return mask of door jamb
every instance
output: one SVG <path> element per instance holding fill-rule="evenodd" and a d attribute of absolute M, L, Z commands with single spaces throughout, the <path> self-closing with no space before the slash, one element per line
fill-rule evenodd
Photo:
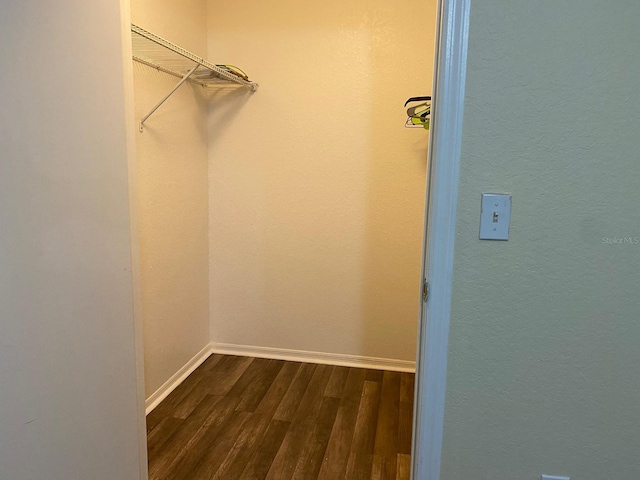
<path fill-rule="evenodd" d="M 414 407 L 414 430 L 412 450 L 412 480 L 439 480 L 442 448 L 447 365 L 448 341 L 450 321 L 458 184 L 459 179 L 468 40 L 470 0 L 440 0 L 437 27 L 432 114 L 429 153 L 429 185 L 425 216 L 425 233 L 422 275 L 426 271 L 429 284 L 429 299 L 421 304 L 419 330 Z"/>
<path fill-rule="evenodd" d="M 139 222 L 137 216 L 138 209 L 137 198 L 136 163 L 135 127 L 133 95 L 134 91 L 133 78 L 131 25 L 131 9 L 130 0 L 120 0 L 121 36 L 122 42 L 124 75 L 123 82 L 125 102 L 124 106 L 127 141 L 127 163 L 129 187 L 129 194 L 132 268 L 131 274 L 132 284 L 133 316 L 134 320 L 133 325 L 135 349 L 137 392 L 137 409 L 138 417 L 137 428 L 138 432 L 139 466 L 139 480 L 148 480 L 148 461 L 145 398 L 144 364 L 142 303 L 141 298 Z"/>

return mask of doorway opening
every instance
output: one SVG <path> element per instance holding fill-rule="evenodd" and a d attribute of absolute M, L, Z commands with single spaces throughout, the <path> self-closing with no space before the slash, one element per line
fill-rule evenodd
<path fill-rule="evenodd" d="M 320 452 L 312 461 L 297 460 L 290 478 L 341 478 L 350 466 L 386 475 L 400 471 L 409 479 L 411 436 L 412 382 L 409 373 L 414 369 L 422 286 L 421 257 L 427 166 L 428 130 L 404 128 L 407 98 L 431 94 L 438 2 L 333 2 L 312 7 L 285 0 L 250 9 L 218 1 L 178 2 L 160 10 L 149 1 L 131 0 L 133 22 L 203 56 L 222 62 L 238 62 L 261 86 L 256 94 L 227 85 L 208 90 L 188 82 L 136 132 L 138 211 L 142 313 L 144 324 L 146 398 L 150 414 L 149 433 L 150 478 L 181 478 L 181 474 L 227 477 L 238 462 L 223 462 L 258 438 L 282 438 L 280 445 L 292 445 L 283 453 L 276 449 L 270 462 L 289 467 L 292 450 Z M 175 79 L 146 65 L 134 64 L 136 120 L 175 84 Z M 337 462 L 323 462 L 334 431 L 359 419 L 371 432 L 362 435 L 364 461 L 353 450 L 355 432 L 339 470 L 332 470 Z M 281 397 L 299 400 L 281 408 L 280 416 L 244 429 L 271 388 L 284 388 Z M 228 444 L 221 464 L 185 462 L 200 446 L 209 460 L 223 440 Z M 308 414 L 295 414 L 306 394 L 314 389 L 327 399 Z M 223 424 L 232 435 L 202 441 L 203 428 L 210 430 Z M 324 430 L 313 435 L 305 428 L 319 425 L 308 419 L 324 419 Z M 292 375 L 288 387 L 273 387 L 275 379 Z M 155 409 L 164 402 L 177 410 Z M 324 449 L 313 440 L 327 437 Z M 380 410 L 383 403 L 399 411 Z M 353 403 L 371 411 L 353 410 Z"/>

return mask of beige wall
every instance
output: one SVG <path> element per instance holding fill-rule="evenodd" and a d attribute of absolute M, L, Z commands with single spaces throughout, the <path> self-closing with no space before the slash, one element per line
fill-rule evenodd
<path fill-rule="evenodd" d="M 210 302 L 212 337 L 215 342 L 414 360 L 419 298 L 420 266 L 427 142 L 427 131 L 404 128 L 403 102 L 410 96 L 431 93 L 432 38 L 435 27 L 436 0 L 299 2 L 284 0 L 248 5 L 227 0 L 209 0 L 209 55 L 215 62 L 231 62 L 245 68 L 261 86 L 255 96 L 235 89 L 219 90 L 211 101 L 209 124 L 210 192 Z"/>
<path fill-rule="evenodd" d="M 640 60 L 637 49 L 640 26 L 640 4 L 634 1 L 536 2 L 472 1 L 464 129 L 445 424 L 442 479 L 535 480 L 543 473 L 571 476 L 572 480 L 637 480 L 640 476 L 640 381 L 640 338 L 638 280 L 640 262 L 640 177 L 639 96 Z M 508 243 L 478 241 L 479 194 L 484 191 L 513 193 L 511 237 Z M 607 244 L 605 238 L 632 237 L 633 244 Z"/>
<path fill-rule="evenodd" d="M 136 131 L 138 208 L 138 222 L 140 234 L 142 311 L 144 320 L 144 344 L 146 395 L 150 395 L 209 343 L 208 292 L 208 211 L 206 104 L 201 87 L 186 83 L 145 122 L 144 134 Z M 132 22 L 206 58 L 206 2 L 202 0 L 177 1 L 132 0 Z M 179 79 L 134 62 L 135 110 L 136 122 L 177 84 Z"/>
<path fill-rule="evenodd" d="M 122 51 L 121 12 L 119 2 L 101 1 L 84 2 L 70 1 L 45 2 L 2 2 L 0 18 L 3 45 L 0 51 L 0 222 L 2 229 L 0 235 L 0 478 L 10 480 L 56 479 L 75 480 L 132 480 L 142 478 L 147 461 L 138 443 L 138 425 L 143 429 L 144 419 L 137 405 L 128 190 L 128 144 L 125 126 L 125 75 Z"/>

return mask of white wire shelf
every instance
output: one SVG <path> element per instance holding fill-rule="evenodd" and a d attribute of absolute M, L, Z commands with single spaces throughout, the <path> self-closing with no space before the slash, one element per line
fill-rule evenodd
<path fill-rule="evenodd" d="M 253 91 L 257 90 L 258 84 L 250 80 L 246 74 L 235 66 L 214 64 L 136 25 L 131 24 L 133 60 L 179 78 L 182 80 L 146 115 L 142 119 L 140 123 L 140 130 L 142 132 L 144 121 L 187 80 L 203 86 L 210 86 L 235 84 L 249 88 Z"/>

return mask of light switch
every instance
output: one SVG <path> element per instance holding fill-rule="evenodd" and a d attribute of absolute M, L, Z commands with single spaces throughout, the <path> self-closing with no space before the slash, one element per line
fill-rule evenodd
<path fill-rule="evenodd" d="M 480 240 L 508 240 L 509 236 L 509 231 L 511 207 L 511 194 L 485 194 L 482 194 L 481 206 Z"/>

